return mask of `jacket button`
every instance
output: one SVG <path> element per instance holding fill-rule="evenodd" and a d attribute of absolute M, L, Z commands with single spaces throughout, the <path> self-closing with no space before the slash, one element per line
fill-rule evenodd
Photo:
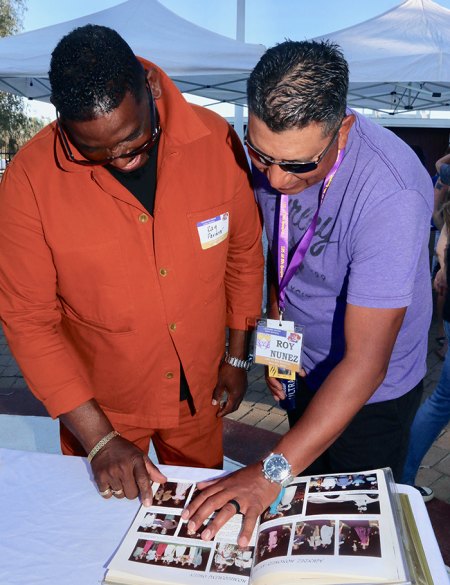
<path fill-rule="evenodd" d="M 169 326 L 169 327 L 171 331 L 175 331 L 177 327 L 176 323 L 171 323 Z"/>
<path fill-rule="evenodd" d="M 167 372 L 166 375 L 165 375 L 167 379 L 173 379 L 174 375 L 172 372 Z"/>
<path fill-rule="evenodd" d="M 147 214 L 143 213 L 139 215 L 139 218 L 138 218 L 141 223 L 146 223 L 148 220 L 149 219 Z"/>
<path fill-rule="evenodd" d="M 161 268 L 159 271 L 160 275 L 164 277 L 168 274 L 168 272 L 165 268 Z"/>

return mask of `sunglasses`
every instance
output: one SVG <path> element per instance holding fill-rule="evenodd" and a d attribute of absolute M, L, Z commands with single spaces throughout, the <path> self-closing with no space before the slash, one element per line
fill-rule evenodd
<path fill-rule="evenodd" d="M 331 138 L 331 140 L 324 150 L 320 153 L 315 161 L 307 161 L 307 162 L 291 160 L 291 161 L 276 160 L 264 153 L 260 151 L 249 142 L 248 135 L 245 136 L 244 141 L 250 157 L 253 161 L 266 167 L 273 165 L 277 165 L 285 172 L 293 174 L 299 174 L 308 173 L 317 169 L 318 166 L 329 150 L 337 138 L 342 122 L 341 122 Z"/>
<path fill-rule="evenodd" d="M 86 166 L 105 165 L 117 159 L 132 158 L 151 149 L 158 141 L 161 133 L 157 112 L 151 90 L 147 81 L 146 86 L 149 102 L 151 121 L 151 137 L 138 147 L 126 153 L 119 155 L 96 160 L 86 159 L 77 159 L 71 150 L 68 139 L 63 127 L 58 110 L 56 112 L 56 120 L 58 129 L 66 156 L 73 162 L 80 165 Z"/>

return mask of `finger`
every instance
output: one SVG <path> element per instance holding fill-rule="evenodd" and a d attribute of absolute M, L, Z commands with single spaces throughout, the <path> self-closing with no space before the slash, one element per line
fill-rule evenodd
<path fill-rule="evenodd" d="M 208 524 L 206 528 L 202 531 L 201 536 L 201 540 L 210 540 L 214 538 L 217 533 L 236 513 L 236 509 L 234 505 L 230 502 L 226 502 L 219 512 L 215 516 Z"/>
<path fill-rule="evenodd" d="M 258 519 L 259 515 L 258 511 L 252 508 L 249 508 L 246 513 L 243 519 L 243 523 L 241 529 L 238 539 L 238 544 L 240 547 L 244 547 L 248 546 Z"/>
<path fill-rule="evenodd" d="M 213 485 L 203 492 L 196 496 L 182 512 L 182 518 L 185 520 L 189 520 L 188 525 L 188 530 L 195 532 L 199 526 L 201 526 L 204 520 L 209 517 L 228 500 L 225 498 L 219 498 L 222 491 L 219 486 Z"/>
<path fill-rule="evenodd" d="M 181 515 L 183 519 L 187 519 L 192 517 L 208 498 L 209 496 L 214 494 L 214 486 L 207 486 L 207 488 L 211 487 L 211 489 L 200 491 L 200 493 L 190 502 L 188 506 L 186 506 Z M 197 487 L 200 489 L 201 484 L 197 484 Z"/>
<path fill-rule="evenodd" d="M 125 493 L 123 488 L 119 486 L 118 486 L 111 487 L 111 489 L 112 494 L 111 495 L 119 499 L 121 499 L 125 497 Z"/>
<path fill-rule="evenodd" d="M 147 507 L 151 506 L 153 499 L 153 495 L 151 487 L 152 482 L 150 475 L 147 470 L 147 460 L 144 464 L 145 456 L 137 458 L 134 465 L 133 471 L 135 482 L 138 488 L 140 497 L 143 505 Z"/>
<path fill-rule="evenodd" d="M 239 407 L 241 400 L 233 399 L 228 393 L 227 399 L 226 401 L 221 403 L 218 413 L 217 412 L 217 417 L 222 417 L 227 415 L 235 411 Z"/>
<path fill-rule="evenodd" d="M 224 472 L 217 478 L 200 482 L 197 483 L 197 488 L 201 491 L 196 496 L 183 511 L 181 515 L 183 519 L 187 519 L 191 517 L 209 497 L 213 496 L 221 491 L 223 491 L 224 487 L 222 482 L 233 475 L 235 472 Z"/>
<path fill-rule="evenodd" d="M 152 482 L 159 483 L 166 483 L 167 478 L 151 461 L 148 457 L 144 457 L 144 461 L 147 472 Z"/>
<path fill-rule="evenodd" d="M 98 486 L 98 488 L 100 496 L 104 498 L 104 499 L 108 499 L 112 497 L 112 490 L 110 486 L 109 485 L 107 486 Z"/>
<path fill-rule="evenodd" d="M 274 399 L 278 401 L 283 399 L 285 398 L 285 394 L 282 387 L 280 383 L 277 379 L 270 377 L 266 379 L 268 387 L 271 392 Z"/>
<path fill-rule="evenodd" d="M 116 478 L 111 478 L 110 484 L 111 494 L 113 496 L 120 499 L 125 497 L 124 488 L 123 490 L 122 482 Z"/>
<path fill-rule="evenodd" d="M 223 384 L 219 383 L 218 383 L 214 389 L 213 391 L 212 398 L 212 405 L 215 406 L 219 405 L 222 400 L 223 395 L 225 391 L 225 388 Z"/>
<path fill-rule="evenodd" d="M 286 396 L 285 392 L 281 390 L 282 391 L 276 391 L 274 392 L 272 391 L 273 398 L 277 401 L 283 400 L 287 397 Z"/>
<path fill-rule="evenodd" d="M 279 380 L 275 378 L 270 376 L 266 376 L 266 382 L 269 388 L 272 392 L 272 393 L 275 392 L 282 391 L 282 387 L 280 382 Z"/>

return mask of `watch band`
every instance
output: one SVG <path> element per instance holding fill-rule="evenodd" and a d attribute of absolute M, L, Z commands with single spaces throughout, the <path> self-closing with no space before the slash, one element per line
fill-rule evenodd
<path fill-rule="evenodd" d="M 291 473 L 288 477 L 281 481 L 279 485 L 280 485 L 284 488 L 290 485 L 295 478 Z"/>
<path fill-rule="evenodd" d="M 250 359 L 244 360 L 231 355 L 227 352 L 226 351 L 223 361 L 228 364 L 234 367 L 246 370 L 247 371 L 249 370 L 252 364 L 252 360 Z"/>

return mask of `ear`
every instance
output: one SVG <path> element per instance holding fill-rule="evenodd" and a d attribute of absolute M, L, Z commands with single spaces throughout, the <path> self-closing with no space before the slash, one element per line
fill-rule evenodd
<path fill-rule="evenodd" d="M 352 114 L 346 116 L 343 120 L 339 133 L 338 142 L 338 147 L 340 150 L 346 147 L 349 133 L 352 126 L 355 121 L 355 116 Z"/>
<path fill-rule="evenodd" d="M 161 97 L 162 93 L 160 81 L 160 74 L 156 69 L 152 68 L 152 69 L 146 71 L 146 78 L 150 85 L 152 92 L 152 94 L 155 99 L 159 99 Z"/>

